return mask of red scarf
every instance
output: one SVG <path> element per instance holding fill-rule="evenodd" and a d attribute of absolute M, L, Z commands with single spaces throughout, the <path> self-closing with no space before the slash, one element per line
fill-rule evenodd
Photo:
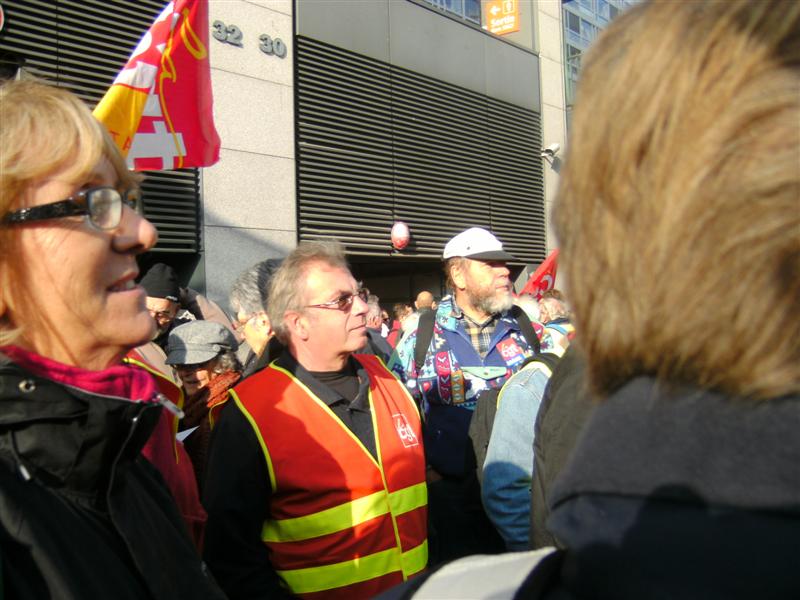
<path fill-rule="evenodd" d="M 154 381 L 147 372 L 142 369 L 125 364 L 115 365 L 99 371 L 93 371 L 61 363 L 16 346 L 11 345 L 0 347 L 0 351 L 22 368 L 37 376 L 91 393 L 117 397 L 140 402 L 152 402 L 156 400 L 157 390 Z"/>

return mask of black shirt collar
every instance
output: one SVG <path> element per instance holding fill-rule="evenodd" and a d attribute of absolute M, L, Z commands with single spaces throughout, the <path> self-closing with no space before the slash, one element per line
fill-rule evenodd
<path fill-rule="evenodd" d="M 351 402 L 330 387 L 319 381 L 292 356 L 288 350 L 285 350 L 275 362 L 276 365 L 288 371 L 328 406 L 341 402 L 349 403 L 351 409 L 369 411 L 368 393 L 369 389 L 369 380 L 366 370 L 352 355 L 347 359 L 352 363 L 359 381 L 359 390 L 355 399 Z"/>

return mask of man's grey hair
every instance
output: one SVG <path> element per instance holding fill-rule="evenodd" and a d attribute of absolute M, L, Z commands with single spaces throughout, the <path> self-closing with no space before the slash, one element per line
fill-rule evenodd
<path fill-rule="evenodd" d="M 368 321 L 375 318 L 382 319 L 381 308 L 379 302 L 379 296 L 372 294 L 370 294 L 367 301 L 368 311 L 366 316 L 366 320 Z"/>
<path fill-rule="evenodd" d="M 289 333 L 284 320 L 286 313 L 290 311 L 303 312 L 306 301 L 305 297 L 308 266 L 319 263 L 336 268 L 349 269 L 341 243 L 334 239 L 301 242 L 285 259 L 272 278 L 269 290 L 269 302 L 267 308 L 267 313 L 276 336 L 281 343 L 288 344 Z"/>
<path fill-rule="evenodd" d="M 266 310 L 269 296 L 269 288 L 272 277 L 279 267 L 282 261 L 281 259 L 270 258 L 259 262 L 242 272 L 232 286 L 229 297 L 230 306 L 236 312 L 243 312 L 250 316 Z"/>

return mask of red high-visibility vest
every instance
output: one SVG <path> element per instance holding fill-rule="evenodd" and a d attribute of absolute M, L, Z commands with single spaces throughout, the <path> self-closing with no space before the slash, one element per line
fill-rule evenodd
<path fill-rule="evenodd" d="M 356 355 L 370 377 L 369 399 L 378 457 L 378 462 L 332 411 L 291 373 L 273 364 L 241 383 L 230 394 L 253 427 L 266 458 L 272 492 L 268 519 L 262 528 L 262 539 L 269 549 L 271 563 L 293 594 L 309 598 L 369 598 L 423 570 L 427 562 L 427 490 L 425 480 L 425 464 L 418 409 L 405 388 L 374 355 Z"/>
<path fill-rule="evenodd" d="M 194 471 L 191 460 L 183 446 L 175 437 L 178 425 L 178 417 L 166 408 L 160 417 L 160 421 L 142 450 L 142 454 L 160 471 L 172 493 L 178 507 L 187 525 L 191 537 L 198 551 L 202 552 L 203 540 L 207 515 L 201 504 Z M 134 349 L 125 356 L 124 362 L 146 370 L 153 376 L 159 391 L 170 402 L 182 410 L 184 398 L 182 389 L 147 361 Z"/>

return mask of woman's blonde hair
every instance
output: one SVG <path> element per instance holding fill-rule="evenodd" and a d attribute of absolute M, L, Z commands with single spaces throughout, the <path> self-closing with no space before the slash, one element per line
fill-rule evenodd
<path fill-rule="evenodd" d="M 38 81 L 10 81 L 0 85 L 0 218 L 9 212 L 24 206 L 26 190 L 55 173 L 66 180 L 79 184 L 89 175 L 103 157 L 107 158 L 114 168 L 123 187 L 133 187 L 142 179 L 128 170 L 123 159 L 107 131 L 92 115 L 89 109 L 77 96 L 62 88 L 57 88 Z M 23 266 L 17 255 L 17 229 L 0 226 L 0 345 L 11 343 L 21 334 L 22 323 L 11 323 L 9 316 L 11 312 L 19 314 L 19 308 L 37 300 L 28 297 L 24 283 Z"/>
<path fill-rule="evenodd" d="M 580 345 L 586 350 L 591 382 L 595 390 L 605 395 L 638 374 L 759 399 L 800 392 L 800 80 L 800 2 L 777 0 L 731 0 L 723 2 L 652 2 L 634 7 L 611 25 L 588 53 L 580 79 L 569 148 L 553 215 Z"/>

